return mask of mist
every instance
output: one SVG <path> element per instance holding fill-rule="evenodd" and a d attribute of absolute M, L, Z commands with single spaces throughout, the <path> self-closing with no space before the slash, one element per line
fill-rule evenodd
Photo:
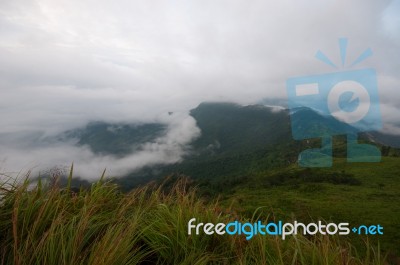
<path fill-rule="evenodd" d="M 314 58 L 316 51 L 321 50 L 335 62 L 341 62 L 337 41 L 341 36 L 349 38 L 348 61 L 352 61 L 369 46 L 375 54 L 357 67 L 376 68 L 384 124 L 383 132 L 400 135 L 400 75 L 400 30 L 399 25 L 400 1 L 287 1 L 199 1 L 134 1 L 122 0 L 110 2 L 86 1 L 17 0 L 0 2 L 0 125 L 1 171 L 12 174 L 33 169 L 35 174 L 50 167 L 74 164 L 77 174 L 88 179 L 97 178 L 105 168 L 110 176 L 120 176 L 148 165 L 177 163 L 190 151 L 190 145 L 201 133 L 188 111 L 204 101 L 230 101 L 242 104 L 254 104 L 266 99 L 286 100 L 285 81 L 290 77 L 331 72 L 335 71 Z M 86 146 L 77 146 L 75 142 L 43 141 L 69 130 L 83 127 L 90 121 L 132 124 L 136 123 L 161 122 L 168 125 L 167 133 L 155 141 L 143 144 L 140 150 L 122 158 L 95 154 Z M 175 113 L 170 118 L 168 112 Z"/>
<path fill-rule="evenodd" d="M 55 168 L 62 170 L 67 169 L 73 162 L 75 175 L 86 179 L 93 180 L 99 179 L 104 169 L 109 177 L 120 177 L 146 166 L 158 164 L 168 164 L 180 162 L 184 156 L 190 152 L 190 143 L 200 135 L 200 131 L 192 117 L 185 114 L 174 114 L 173 117 L 164 117 L 164 122 L 169 122 L 166 134 L 158 137 L 153 141 L 144 143 L 140 145 L 137 151 L 122 157 L 118 157 L 114 155 L 98 155 L 93 153 L 89 146 L 85 145 L 81 146 L 77 145 L 73 138 L 68 141 L 46 141 L 42 134 L 5 135 L 3 135 L 0 147 L 4 154 L 2 164 L 12 168 L 19 169 L 19 171 L 7 171 L 3 168 L 2 173 L 8 176 L 25 176 L 28 172 L 35 177 L 46 173 Z"/>

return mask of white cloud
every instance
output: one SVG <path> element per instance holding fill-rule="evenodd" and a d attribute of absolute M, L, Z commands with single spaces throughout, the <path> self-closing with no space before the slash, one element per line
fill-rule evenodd
<path fill-rule="evenodd" d="M 398 112 L 398 92 L 400 61 L 399 40 L 396 28 L 398 1 L 332 0 L 326 1 L 246 1 L 242 0 L 168 1 L 155 0 L 143 1 L 120 0 L 116 1 L 17 0 L 0 2 L 0 119 L 2 123 L 0 133 L 38 132 L 49 135 L 80 126 L 92 120 L 117 121 L 154 121 L 168 111 L 186 112 L 204 100 L 233 101 L 246 104 L 257 102 L 262 98 L 286 98 L 285 82 L 288 77 L 329 72 L 333 70 L 312 57 L 319 48 L 336 62 L 340 60 L 337 43 L 339 37 L 349 37 L 348 61 L 353 60 L 366 48 L 371 47 L 375 54 L 359 67 L 373 67 L 377 70 L 382 103 L 394 109 L 383 113 L 390 118 L 390 124 L 398 124 L 398 119 L 389 113 Z M 95 156 L 88 151 L 71 146 L 49 147 L 42 151 L 28 150 L 24 156 L 17 150 L 17 143 L 8 143 L 9 160 L 19 160 L 20 168 L 34 158 L 37 162 L 68 163 L 72 160 L 83 161 L 89 166 L 93 160 L 93 170 L 99 170 L 99 164 L 110 165 L 130 164 L 125 160 L 117 161 Z M 146 156 L 143 152 L 143 161 L 148 162 L 162 160 L 152 154 Z M 196 135 L 195 128 L 180 128 L 186 130 Z M 68 156 L 57 155 L 67 149 Z"/>
<path fill-rule="evenodd" d="M 189 143 L 200 135 L 200 131 L 197 127 L 194 119 L 188 115 L 176 113 L 169 117 L 160 117 L 163 122 L 168 121 L 170 125 L 165 135 L 158 138 L 151 142 L 144 143 L 137 152 L 133 153 L 122 158 L 118 158 L 111 155 L 96 155 L 90 150 L 88 146 L 76 146 L 73 141 L 67 142 L 47 143 L 41 140 L 43 136 L 28 134 L 32 139 L 26 139 L 26 135 L 6 135 L 0 143 L 0 147 L 2 151 L 2 167 L 7 175 L 22 175 L 31 170 L 33 176 L 37 176 L 41 172 L 48 170 L 56 166 L 62 168 L 74 162 L 74 173 L 85 178 L 94 180 L 99 178 L 104 168 L 107 168 L 107 176 L 119 177 L 148 165 L 161 164 L 169 164 L 179 162 L 190 150 Z"/>

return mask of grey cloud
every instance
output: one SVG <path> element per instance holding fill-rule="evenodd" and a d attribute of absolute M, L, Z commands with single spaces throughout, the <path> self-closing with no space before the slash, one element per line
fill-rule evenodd
<path fill-rule="evenodd" d="M 286 99 L 285 82 L 288 77 L 330 72 L 335 71 L 314 58 L 315 52 L 320 49 L 336 62 L 340 60 L 337 42 L 338 37 L 349 37 L 348 61 L 353 60 L 368 46 L 375 54 L 359 67 L 374 67 L 377 71 L 383 111 L 388 131 L 397 132 L 400 96 L 398 92 L 400 61 L 400 32 L 398 28 L 399 1 L 333 1 L 288 1 L 242 1 L 237 0 L 173 1 L 121 1 L 14 0 L 0 2 L 0 119 L 2 123 L 0 135 L 39 132 L 46 136 L 81 126 L 92 120 L 119 122 L 155 121 L 169 111 L 185 112 L 205 100 L 233 101 L 245 104 L 257 103 L 263 98 Z M 101 163 L 105 168 L 112 163 L 128 170 L 128 158 L 120 161 L 105 157 L 98 157 L 85 150 L 63 145 L 46 148 L 21 154 L 17 144 L 8 139 L 7 149 L 9 161 L 14 154 L 23 166 L 35 156 L 54 163 L 68 163 L 72 160 L 83 161 L 97 170 Z M 140 159 L 130 157 L 135 164 L 159 162 L 170 157 L 180 157 L 185 148 L 178 143 L 179 148 L 168 142 L 146 145 Z M 182 133 L 191 133 L 190 140 L 198 134 L 194 126 L 180 127 Z M 164 156 L 172 149 L 178 156 Z M 67 155 L 58 155 L 64 148 Z"/>
<path fill-rule="evenodd" d="M 48 170 L 54 167 L 64 168 L 69 163 L 74 163 L 75 174 L 82 177 L 93 180 L 99 178 L 103 169 L 107 167 L 107 176 L 119 177 L 148 165 L 159 164 L 169 164 L 179 162 L 190 150 L 189 143 L 200 135 L 200 131 L 197 127 L 194 119 L 186 114 L 174 114 L 173 117 L 162 117 L 163 122 L 168 121 L 170 125 L 168 130 L 165 135 L 158 138 L 151 142 L 144 143 L 139 149 L 139 151 L 121 158 L 110 155 L 96 155 L 90 150 L 88 146 L 76 146 L 74 141 L 50 143 L 45 142 L 42 135 L 28 135 L 32 139 L 26 139 L 26 135 L 22 134 L 15 136 L 2 137 L 3 141 L 0 142 L 0 147 L 3 153 L 2 167 L 7 175 L 13 175 L 31 171 L 32 175 L 36 176 L 41 172 Z M 17 171 L 6 171 L 7 167 Z M 36 144 L 31 144 L 33 139 Z M 10 146 L 10 141 L 15 144 Z M 16 142 L 21 144 L 15 145 Z"/>

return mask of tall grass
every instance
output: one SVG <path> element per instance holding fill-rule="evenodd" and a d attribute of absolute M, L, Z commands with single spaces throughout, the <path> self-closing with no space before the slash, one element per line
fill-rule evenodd
<path fill-rule="evenodd" d="M 0 209 L 0 264 L 96 264 L 242 264 L 386 264 L 380 251 L 367 245 L 367 253 L 359 253 L 348 243 L 334 236 L 318 236 L 309 238 L 299 235 L 290 237 L 283 241 L 279 237 L 267 236 L 256 236 L 248 241 L 243 236 L 187 235 L 187 221 L 194 217 L 199 221 L 216 223 L 237 220 L 247 222 L 228 209 L 221 209 L 217 202 L 204 202 L 197 196 L 195 191 L 187 189 L 187 180 L 181 179 L 168 191 L 162 186 L 148 185 L 128 193 L 122 193 L 115 184 L 100 179 L 87 190 L 83 189 L 73 192 L 69 186 L 62 188 L 55 183 L 45 184 L 40 181 L 33 187 L 28 181 L 18 185 L 10 185 L 0 184 L 0 188 L 2 195 Z"/>

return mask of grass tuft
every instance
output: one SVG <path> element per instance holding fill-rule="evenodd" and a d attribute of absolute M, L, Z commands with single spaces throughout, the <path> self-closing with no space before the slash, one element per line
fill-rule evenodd
<path fill-rule="evenodd" d="M 187 222 L 194 217 L 200 222 L 225 223 L 236 220 L 244 222 L 249 221 L 236 215 L 231 209 L 222 209 L 217 202 L 205 202 L 200 199 L 195 190 L 188 188 L 188 179 L 180 178 L 172 187 L 165 189 L 163 185 L 148 185 L 125 194 L 115 185 L 102 179 L 93 184 L 90 189 L 81 189 L 77 192 L 72 191 L 69 185 L 65 189 L 53 184 L 46 184 L 39 180 L 33 188 L 28 179 L 21 184 L 0 183 L 1 196 L 0 215 L 0 264 L 15 264 L 19 265 L 38 264 L 159 264 L 328 264 L 385 264 L 385 259 L 379 249 L 374 249 L 366 241 L 367 253 L 357 253 L 356 249 L 341 238 L 334 236 L 324 236 L 306 237 L 299 235 L 282 240 L 278 237 L 268 236 L 256 236 L 248 241 L 242 236 L 194 235 L 187 235 Z M 74 169 L 72 164 L 69 179 L 69 183 Z M 258 219 L 257 212 L 252 219 Z"/>

